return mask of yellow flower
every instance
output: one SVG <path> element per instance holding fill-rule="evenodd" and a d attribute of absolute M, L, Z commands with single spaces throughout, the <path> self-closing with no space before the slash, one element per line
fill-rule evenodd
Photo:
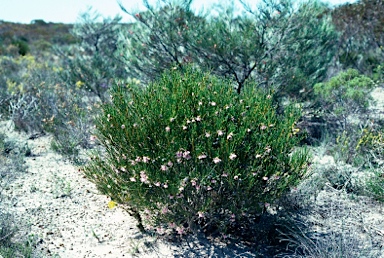
<path fill-rule="evenodd" d="M 117 203 L 113 201 L 109 201 L 108 204 L 108 208 L 111 209 L 112 209 L 117 206 Z"/>
<path fill-rule="evenodd" d="M 76 84 L 77 87 L 80 88 L 84 85 L 84 82 L 80 81 L 77 81 Z"/>

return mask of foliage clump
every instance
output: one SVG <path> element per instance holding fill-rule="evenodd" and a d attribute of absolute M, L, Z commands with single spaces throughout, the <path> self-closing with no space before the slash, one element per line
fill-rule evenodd
<path fill-rule="evenodd" d="M 189 68 L 183 72 L 173 71 L 163 74 L 160 80 L 144 88 L 133 84 L 115 86 L 112 95 L 112 103 L 103 105 L 103 113 L 97 121 L 97 137 L 105 149 L 104 154 L 94 155 L 91 162 L 85 168 L 85 174 L 94 181 L 102 192 L 109 195 L 113 200 L 124 205 L 139 220 L 140 228 L 156 228 L 160 233 L 174 231 L 180 234 L 201 229 L 208 231 L 217 230 L 222 233 L 245 230 L 245 225 L 251 225 L 259 215 L 265 211 L 265 207 L 272 203 L 293 185 L 297 184 L 306 171 L 308 156 L 307 152 L 295 149 L 300 140 L 295 125 L 300 116 L 300 110 L 294 107 L 287 107 L 284 114 L 278 115 L 273 104 L 271 95 L 261 93 L 250 85 L 240 94 L 236 94 L 230 82 Z"/>
<path fill-rule="evenodd" d="M 369 92 L 375 85 L 374 81 L 370 78 L 361 74 L 356 69 L 349 69 L 331 78 L 328 82 L 324 82 L 315 84 L 314 89 L 315 100 L 314 104 L 318 107 L 320 112 L 323 113 L 325 120 L 331 124 L 334 122 L 340 123 L 342 128 L 345 130 L 347 123 L 348 125 L 347 117 L 353 114 L 364 113 L 367 109 L 371 98 L 367 97 Z"/>

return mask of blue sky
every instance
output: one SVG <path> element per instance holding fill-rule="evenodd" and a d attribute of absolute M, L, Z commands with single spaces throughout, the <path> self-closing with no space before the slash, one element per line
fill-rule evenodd
<path fill-rule="evenodd" d="M 76 23 L 80 13 L 87 11 L 89 7 L 91 7 L 105 17 L 113 17 L 119 13 L 123 18 L 123 21 L 128 21 L 129 19 L 128 15 L 122 12 L 116 0 L 0 0 L 0 20 L 23 23 L 29 23 L 35 19 L 42 19 L 48 22 Z M 198 10 L 202 7 L 206 9 L 210 4 L 219 2 L 221 0 L 195 0 L 193 7 Z M 128 10 L 140 8 L 142 1 L 140 0 L 120 0 Z M 347 0 L 327 0 L 332 4 L 338 4 L 348 2 Z M 353 2 L 356 0 L 349 0 L 349 2 Z"/>

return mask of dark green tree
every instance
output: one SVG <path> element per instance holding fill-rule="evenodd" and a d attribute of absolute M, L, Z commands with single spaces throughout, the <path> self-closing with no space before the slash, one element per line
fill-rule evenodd
<path fill-rule="evenodd" d="M 204 70 L 209 70 L 214 74 L 233 79 L 236 88 L 239 93 L 248 80 L 255 81 L 261 87 L 278 89 L 284 95 L 298 96 L 298 92 L 310 92 L 312 85 L 325 77 L 327 65 L 331 60 L 334 49 L 333 45 L 337 35 L 330 22 L 327 6 L 315 1 L 310 1 L 296 5 L 291 1 L 282 0 L 278 1 L 265 0 L 255 11 L 243 3 L 247 13 L 241 16 L 236 15 L 233 7 L 218 9 L 218 14 L 211 16 L 194 14 L 191 10 L 191 1 L 178 1 L 177 3 L 166 1 L 156 8 L 144 1 L 148 11 L 134 14 L 130 13 L 137 21 L 126 35 L 126 39 L 120 47 L 120 51 L 125 58 L 131 74 L 141 80 L 150 81 L 158 77 L 161 71 L 174 66 L 181 67 L 187 63 L 192 63 Z"/>
<path fill-rule="evenodd" d="M 365 73 L 371 73 L 376 66 L 384 62 L 384 2 L 380 0 L 361 0 L 353 4 L 347 4 L 339 6 L 332 11 L 332 19 L 335 26 L 341 33 L 338 43 L 338 60 L 344 68 L 353 68 Z"/>
<path fill-rule="evenodd" d="M 66 58 L 67 71 L 65 80 L 91 92 L 97 96 L 103 101 L 105 100 L 105 93 L 115 79 L 125 77 L 125 67 L 116 54 L 117 46 L 121 24 L 120 25 L 121 17 L 116 17 L 112 19 L 108 18 L 102 18 L 98 13 L 92 13 L 91 10 L 81 15 L 80 22 L 76 24 L 73 30 L 73 34 L 79 41 L 78 47 L 69 58 Z"/>

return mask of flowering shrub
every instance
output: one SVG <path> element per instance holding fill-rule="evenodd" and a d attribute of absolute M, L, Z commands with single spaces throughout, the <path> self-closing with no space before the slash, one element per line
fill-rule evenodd
<path fill-rule="evenodd" d="M 361 137 L 358 141 L 355 148 L 357 152 L 364 154 L 371 165 L 382 165 L 384 162 L 384 131 L 382 130 L 376 130 L 368 128 L 364 128 Z"/>
<path fill-rule="evenodd" d="M 306 152 L 294 150 L 300 139 L 296 134 L 295 124 L 300 114 L 299 110 L 293 107 L 288 107 L 283 115 L 277 115 L 270 95 L 260 93 L 251 85 L 239 95 L 235 92 L 230 82 L 188 68 L 184 73 L 174 71 L 164 74 L 161 79 L 145 88 L 141 88 L 135 84 L 125 86 L 119 85 L 115 86 L 112 93 L 112 103 L 103 105 L 103 113 L 97 121 L 97 137 L 105 149 L 104 154 L 94 155 L 91 162 L 84 168 L 85 174 L 97 184 L 99 189 L 125 208 L 139 220 L 139 226 L 142 230 L 156 228 L 159 233 L 172 232 L 183 234 L 201 228 L 207 231 L 217 230 L 222 233 L 235 228 L 240 230 L 240 225 L 247 225 L 265 210 L 266 205 L 273 202 L 291 186 L 296 184 L 306 171 L 308 156 Z"/>
<path fill-rule="evenodd" d="M 51 132 L 54 137 L 52 144 L 53 149 L 69 157 L 73 160 L 77 159 L 77 155 L 80 147 L 86 148 L 90 146 L 88 140 L 92 117 L 90 111 L 94 114 L 97 109 L 97 103 L 91 101 L 83 91 L 62 78 L 63 69 L 56 64 L 48 61 L 44 62 L 31 55 L 28 55 L 15 58 L 9 57 L 0 57 L 0 112 L 5 118 L 9 117 L 14 123 L 16 129 L 31 133 Z"/>

